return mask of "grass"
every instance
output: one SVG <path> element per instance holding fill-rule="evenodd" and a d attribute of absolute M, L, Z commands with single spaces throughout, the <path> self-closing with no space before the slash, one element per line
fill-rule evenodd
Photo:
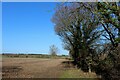
<path fill-rule="evenodd" d="M 81 80 L 86 80 L 87 77 L 87 80 L 98 80 L 96 74 L 94 73 L 83 72 L 82 70 L 73 68 L 74 69 L 65 70 L 61 76 L 59 77 L 62 78 L 77 78 Z"/>
<path fill-rule="evenodd" d="M 2 57 L 2 59 L 6 58 L 10 58 L 9 57 L 2 55 L 0 55 L 0 60 Z"/>
<path fill-rule="evenodd" d="M 3 56 L 1 55 L 3 54 L 0 54 L 0 58 L 1 60 Z"/>
<path fill-rule="evenodd" d="M 75 74 L 79 72 L 78 71 L 74 69 L 70 69 L 72 70 L 65 70 L 61 76 L 61 78 L 80 78 L 79 74 Z"/>

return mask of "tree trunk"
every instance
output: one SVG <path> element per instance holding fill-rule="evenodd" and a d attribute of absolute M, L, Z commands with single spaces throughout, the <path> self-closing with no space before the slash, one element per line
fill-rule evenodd
<path fill-rule="evenodd" d="M 88 67 L 89 69 L 89 73 L 91 73 L 91 67 L 90 63 Z"/>

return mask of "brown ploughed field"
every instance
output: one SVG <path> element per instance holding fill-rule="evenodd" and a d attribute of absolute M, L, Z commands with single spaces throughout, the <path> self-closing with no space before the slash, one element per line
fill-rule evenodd
<path fill-rule="evenodd" d="M 65 61 L 65 59 L 47 59 L 31 58 L 7 58 L 3 59 L 2 67 L 3 65 L 2 70 L 3 74 L 2 75 L 3 79 L 4 77 L 6 78 L 10 77 L 11 78 L 22 78 L 20 77 L 25 78 L 47 78 L 45 77 L 50 78 L 55 78 L 59 77 L 60 74 L 62 70 L 62 61 Z"/>
<path fill-rule="evenodd" d="M 92 74 L 85 73 L 80 70 L 75 68 L 73 65 L 68 63 L 66 65 L 65 62 L 69 61 L 66 59 L 50 59 L 34 58 L 3 58 L 2 63 L 2 77 L 5 78 L 71 78 L 69 77 L 73 78 L 78 77 L 78 78 L 82 78 L 91 77 L 96 78 L 96 74 L 94 73 L 90 73 Z"/>

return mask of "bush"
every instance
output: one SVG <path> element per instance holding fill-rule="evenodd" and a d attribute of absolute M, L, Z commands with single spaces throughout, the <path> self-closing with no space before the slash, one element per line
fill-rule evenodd
<path fill-rule="evenodd" d="M 116 47 L 114 50 L 110 50 L 109 53 L 104 60 L 100 60 L 98 63 L 98 64 L 95 69 L 96 73 L 102 76 L 103 79 L 108 80 L 113 80 L 120 79 L 120 54 L 119 49 L 120 51 L 120 46 Z"/>

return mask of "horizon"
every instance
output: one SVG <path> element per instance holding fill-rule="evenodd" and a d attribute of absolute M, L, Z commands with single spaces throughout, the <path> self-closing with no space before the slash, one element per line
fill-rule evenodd
<path fill-rule="evenodd" d="M 3 54 L 8 55 L 50 55 L 52 54 L 44 53 L 38 53 L 40 54 L 32 53 L 2 53 L 3 56 Z M 57 56 L 61 56 L 64 55 L 69 56 L 69 54 L 57 54 Z"/>
<path fill-rule="evenodd" d="M 57 36 L 54 31 L 54 25 L 51 20 L 52 16 L 53 16 L 55 11 L 54 10 L 56 6 L 59 3 L 55 2 L 9 2 L 3 2 L 2 5 L 2 22 L 3 22 L 2 26 L 3 26 L 2 30 L 3 48 L 2 53 L 24 53 L 28 54 L 33 53 L 38 54 L 40 53 L 45 54 L 45 53 L 49 54 L 49 47 L 54 44 L 59 50 L 58 54 L 61 55 L 63 54 L 68 55 L 68 51 L 64 50 L 62 44 L 62 40 L 61 42 L 60 37 Z"/>

